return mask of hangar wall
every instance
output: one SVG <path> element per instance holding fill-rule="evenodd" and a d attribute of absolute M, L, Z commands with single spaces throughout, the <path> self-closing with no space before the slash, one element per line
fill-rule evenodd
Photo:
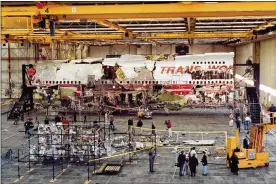
<path fill-rule="evenodd" d="M 90 46 L 89 48 L 89 52 L 88 56 L 91 57 L 105 57 L 105 55 L 112 55 L 133 54 L 150 55 L 153 54 L 171 54 L 175 53 L 175 49 L 176 45 L 140 45 L 140 47 L 135 46 L 131 45 L 132 46 L 124 45 L 115 45 L 111 46 Z M 231 47 L 227 47 L 222 45 L 213 45 L 209 44 L 211 45 L 194 45 L 190 46 L 189 50 L 189 54 L 199 54 L 211 52 L 233 52 L 235 48 Z"/>
<path fill-rule="evenodd" d="M 236 63 L 245 63 L 248 58 L 250 57 L 254 60 L 254 56 L 257 52 L 256 48 L 256 44 L 260 44 L 260 54 L 259 58 L 260 62 L 260 99 L 261 103 L 266 104 L 270 102 L 276 104 L 276 54 L 275 50 L 276 46 L 276 38 L 272 39 L 269 39 L 261 41 L 259 42 L 261 43 L 256 42 L 238 46 L 235 49 L 235 53 L 236 57 L 235 59 Z M 236 67 L 236 73 L 240 75 L 244 75 L 244 69 L 246 68 L 240 67 Z M 256 58 L 255 58 L 256 61 L 258 59 Z"/>
<path fill-rule="evenodd" d="M 275 38 L 273 39 L 272 39 L 261 41 L 260 46 L 260 74 L 261 72 L 260 79 L 260 84 L 267 86 L 273 89 L 274 89 L 274 95 L 270 95 L 267 93 L 261 90 L 260 95 L 261 101 L 270 101 L 269 97 L 270 98 L 272 103 L 276 104 L 276 38 Z"/>

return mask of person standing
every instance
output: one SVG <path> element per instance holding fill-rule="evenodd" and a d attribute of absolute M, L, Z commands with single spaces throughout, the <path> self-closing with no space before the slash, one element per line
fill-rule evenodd
<path fill-rule="evenodd" d="M 189 157 L 192 157 L 194 154 L 197 159 L 197 154 L 195 150 L 195 147 L 192 147 L 189 154 Z"/>
<path fill-rule="evenodd" d="M 109 126 L 112 131 L 115 131 L 114 121 L 114 117 L 111 115 L 109 119 Z"/>
<path fill-rule="evenodd" d="M 247 134 L 243 140 L 243 147 L 244 149 L 248 149 L 249 147 L 249 140 Z"/>
<path fill-rule="evenodd" d="M 206 151 L 203 151 L 203 156 L 201 160 L 203 167 L 203 176 L 207 176 L 208 164 L 207 158 Z"/>
<path fill-rule="evenodd" d="M 140 129 L 140 134 L 142 134 L 142 129 L 143 123 L 140 117 L 137 123 L 137 127 L 141 128 Z"/>
<path fill-rule="evenodd" d="M 45 125 L 48 125 L 49 124 L 49 120 L 47 116 L 46 115 L 44 122 Z"/>
<path fill-rule="evenodd" d="M 37 117 L 36 118 L 34 123 L 36 127 L 35 126 L 34 131 L 37 131 L 39 126 L 39 121 Z"/>
<path fill-rule="evenodd" d="M 172 122 L 169 120 L 168 119 L 167 125 L 168 133 L 168 137 L 172 137 Z"/>
<path fill-rule="evenodd" d="M 249 114 L 247 114 L 247 116 L 245 118 L 245 130 L 248 130 L 248 133 L 250 131 L 251 123 L 251 119 Z"/>
<path fill-rule="evenodd" d="M 27 124 L 28 128 L 28 133 L 29 137 L 34 136 L 33 133 L 34 125 L 31 119 L 28 121 L 28 126 Z"/>
<path fill-rule="evenodd" d="M 236 119 L 236 128 L 240 130 L 239 131 L 240 133 L 241 120 L 240 116 L 239 115 Z"/>
<path fill-rule="evenodd" d="M 29 120 L 25 121 L 24 125 L 25 131 L 25 137 L 27 137 L 28 131 L 28 121 Z"/>
<path fill-rule="evenodd" d="M 155 135 L 156 134 L 155 129 L 156 128 L 154 124 L 152 122 L 152 135 Z"/>
<path fill-rule="evenodd" d="M 84 114 L 84 125 L 87 121 L 87 114 Z"/>
<path fill-rule="evenodd" d="M 74 111 L 74 122 L 78 121 L 77 120 L 77 113 L 78 112 Z"/>
<path fill-rule="evenodd" d="M 19 113 L 18 109 L 15 109 L 14 113 L 14 117 L 15 121 L 14 120 L 14 125 L 18 125 L 19 120 L 20 116 L 20 111 Z"/>
<path fill-rule="evenodd" d="M 128 121 L 128 132 L 131 132 L 131 129 L 134 134 L 133 122 L 133 118 L 131 116 Z"/>
<path fill-rule="evenodd" d="M 149 153 L 149 164 L 150 172 L 154 172 L 154 165 L 155 155 L 155 151 L 153 147 L 151 147 L 151 150 L 150 148 L 148 155 Z"/>
<path fill-rule="evenodd" d="M 230 161 L 231 163 L 231 172 L 236 175 L 238 175 L 238 167 L 239 161 L 237 156 L 234 151 Z"/>
<path fill-rule="evenodd" d="M 191 158 L 189 160 L 189 165 L 191 173 L 191 177 L 195 177 L 196 173 L 196 168 L 198 165 L 198 159 L 197 159 L 195 154 L 193 154 Z"/>
<path fill-rule="evenodd" d="M 184 151 L 181 151 L 181 152 L 178 157 L 178 161 L 179 171 L 179 176 L 183 176 L 183 170 L 185 167 L 186 159 L 186 155 L 185 157 Z"/>
<path fill-rule="evenodd" d="M 270 112 L 270 116 L 271 124 L 273 124 L 273 122 L 276 123 L 275 117 L 273 120 L 273 113 L 275 113 L 276 111 L 276 106 L 273 105 L 275 104 L 271 104 L 271 105 L 268 110 Z"/>

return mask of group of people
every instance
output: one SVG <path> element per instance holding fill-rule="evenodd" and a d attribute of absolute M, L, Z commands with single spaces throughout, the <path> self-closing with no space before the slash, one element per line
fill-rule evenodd
<path fill-rule="evenodd" d="M 177 161 L 177 165 L 179 168 L 179 176 L 184 176 L 186 173 L 187 175 L 188 168 L 190 168 L 190 173 L 191 177 L 195 177 L 196 175 L 196 169 L 199 163 L 195 149 L 195 147 L 193 147 L 188 154 L 187 156 L 184 152 L 185 151 L 181 151 L 178 157 Z M 206 176 L 207 176 L 208 163 L 207 158 L 207 150 L 203 151 L 203 156 L 201 160 L 201 161 L 203 168 L 203 175 Z"/>
<path fill-rule="evenodd" d="M 250 132 L 251 122 L 251 117 L 249 113 L 247 113 L 245 118 L 244 121 L 242 121 L 240 111 L 238 107 L 237 107 L 232 111 L 234 112 L 229 115 L 230 120 L 229 125 L 231 128 L 233 125 L 234 120 L 236 124 L 236 127 L 239 131 L 240 133 L 241 125 L 242 123 L 245 131 L 246 130 L 248 134 Z"/>
<path fill-rule="evenodd" d="M 199 163 L 195 149 L 195 147 L 193 147 L 187 155 L 182 150 L 178 156 L 177 161 L 177 167 L 179 167 L 179 176 L 183 176 L 187 174 L 188 168 L 190 169 L 190 173 L 191 177 L 195 177 L 197 172 L 196 169 Z M 148 156 L 149 154 L 149 168 L 150 172 L 154 172 L 154 163 L 156 154 L 156 150 L 152 147 L 149 151 Z M 206 176 L 207 176 L 208 165 L 207 156 L 207 150 L 203 151 L 203 158 L 202 156 L 201 162 L 203 166 L 203 175 Z"/>

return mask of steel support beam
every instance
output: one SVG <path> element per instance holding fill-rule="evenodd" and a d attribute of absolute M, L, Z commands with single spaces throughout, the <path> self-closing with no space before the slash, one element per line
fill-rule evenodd
<path fill-rule="evenodd" d="M 195 29 L 196 19 L 195 18 L 191 18 L 189 17 L 185 20 L 187 20 L 187 27 L 188 33 L 194 33 Z M 189 38 L 188 41 L 189 45 L 191 46 L 193 43 L 194 38 L 193 40 L 193 38 Z"/>
<path fill-rule="evenodd" d="M 41 15 L 56 15 L 61 18 L 65 18 L 64 15 L 69 19 L 75 18 L 96 19 L 112 19 L 143 18 L 168 18 L 191 17 L 222 17 L 245 16 L 276 16 L 276 2 L 229 2 L 207 3 L 200 2 L 188 3 L 179 3 L 155 4 L 143 4 L 111 5 L 78 5 L 74 6 L 64 5 L 48 5 L 39 10 L 36 6 L 26 7 L 2 7 L 2 16 L 32 16 L 40 14 Z"/>
<path fill-rule="evenodd" d="M 64 36 L 66 35 L 58 35 L 54 36 L 46 35 L 37 35 L 31 34 L 33 35 L 10 35 L 9 39 L 12 40 L 35 40 L 47 40 L 45 41 L 54 40 L 60 40 L 58 41 L 65 40 L 113 40 L 122 39 L 126 36 L 122 34 L 75 34 Z M 4 39 L 3 36 L 2 34 L 2 39 Z"/>
<path fill-rule="evenodd" d="M 162 33 L 150 34 L 146 35 L 136 36 L 137 39 L 159 39 L 166 38 L 171 39 L 176 38 L 190 39 L 195 38 L 199 39 L 204 38 L 247 38 L 251 36 L 251 34 L 246 32 L 215 32 L 211 33 L 195 32 L 187 33 L 189 32 L 185 32 L 183 33 Z"/>
<path fill-rule="evenodd" d="M 114 29 L 125 33 L 126 37 L 133 38 L 133 34 L 132 31 L 128 30 L 125 28 L 111 22 L 106 20 L 97 20 L 97 22 L 98 24 L 106 26 Z"/>
<path fill-rule="evenodd" d="M 189 39 L 193 39 L 198 38 L 196 39 L 207 38 L 250 38 L 252 35 L 252 33 L 242 32 L 217 32 L 213 33 L 195 32 L 186 32 L 182 33 L 160 33 L 148 34 L 142 35 L 144 34 L 137 34 L 133 36 L 138 39 L 146 40 L 159 39 L 174 39 L 180 38 Z M 66 35 L 68 36 L 62 35 L 51 36 L 49 35 L 12 35 L 7 39 L 11 41 L 14 40 L 25 40 L 45 42 L 50 42 L 54 40 L 63 41 L 69 40 L 73 41 L 92 40 L 117 40 L 124 39 L 126 38 L 124 34 L 74 34 L 70 35 Z M 6 39 L 4 35 L 2 35 L 2 40 Z"/>

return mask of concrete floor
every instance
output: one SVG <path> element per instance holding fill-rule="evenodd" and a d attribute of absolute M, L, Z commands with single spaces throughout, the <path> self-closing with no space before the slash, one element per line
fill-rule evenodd
<path fill-rule="evenodd" d="M 209 164 L 208 176 L 202 176 L 202 167 L 200 164 L 197 169 L 197 176 L 194 178 L 187 176 L 180 178 L 178 175 L 178 169 L 174 166 L 175 160 L 175 155 L 170 148 L 161 148 L 157 149 L 158 155 L 156 158 L 155 173 L 149 173 L 147 152 L 138 153 L 139 160 L 136 165 L 124 165 L 120 174 L 116 175 L 90 175 L 92 183 L 156 183 L 193 183 L 197 184 L 201 183 L 224 184 L 236 183 L 251 184 L 264 183 L 271 184 L 276 182 L 276 133 L 268 133 L 265 142 L 271 158 L 270 166 L 266 168 L 246 169 L 240 170 L 239 175 L 235 176 L 226 168 L 224 159 L 215 159 L 213 155 L 208 158 Z M 169 119 L 173 122 L 173 130 L 194 131 L 227 131 L 228 135 L 233 136 L 235 127 L 228 127 L 228 110 L 192 110 L 188 109 L 183 111 L 166 116 L 162 115 L 157 115 L 151 120 L 144 120 L 144 127 L 150 128 L 153 121 L 157 129 L 165 129 L 164 124 L 164 120 Z M 27 147 L 28 139 L 24 138 L 24 132 L 17 132 L 23 129 L 23 122 L 18 125 L 13 125 L 13 121 L 6 121 L 5 114 L 2 118 L 2 153 L 11 148 L 15 153 L 18 148 L 22 148 Z M 20 163 L 20 174 L 25 177 L 19 183 L 33 184 L 48 183 L 52 178 L 52 166 L 40 165 L 31 166 L 34 170 L 28 174 L 28 166 L 24 163 Z M 55 183 L 78 184 L 84 183 L 87 178 L 87 166 L 77 166 L 73 164 L 67 167 L 69 168 L 62 174 L 60 174 L 61 166 L 55 166 L 55 173 L 56 179 Z M 12 163 L 3 165 L 2 168 L 1 179 L 3 184 L 12 183 L 17 179 L 17 174 L 18 164 L 15 159 Z M 115 126 L 119 128 L 126 128 L 128 116 L 115 116 Z M 217 143 L 222 145 L 224 141 L 222 138 L 218 138 Z M 39 118 L 43 123 L 43 115 L 37 115 Z M 242 130 L 240 138 L 243 138 L 245 134 Z M 188 135 L 182 136 L 185 139 Z M 201 159 L 201 154 L 197 156 Z M 94 116 L 89 119 L 94 119 Z M 133 121 L 136 123 L 136 119 Z"/>

